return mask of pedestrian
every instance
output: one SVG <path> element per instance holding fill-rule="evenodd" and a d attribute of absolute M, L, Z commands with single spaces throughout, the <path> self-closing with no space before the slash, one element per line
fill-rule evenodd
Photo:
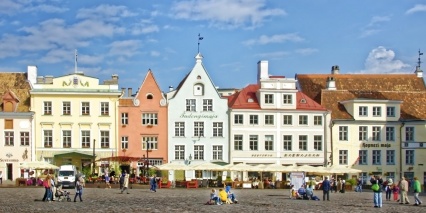
<path fill-rule="evenodd" d="M 74 182 L 75 186 L 80 177 L 82 177 L 82 175 L 80 171 L 78 169 L 75 175 L 75 180 Z"/>
<path fill-rule="evenodd" d="M 124 189 L 123 188 L 124 181 L 125 175 L 124 171 L 119 177 L 120 190 Z"/>
<path fill-rule="evenodd" d="M 327 176 L 326 175 L 325 179 L 322 184 L 323 192 L 323 201 L 325 201 L 327 197 L 327 201 L 330 201 L 329 197 L 330 189 L 331 191 L 330 181 L 329 181 Z"/>
<path fill-rule="evenodd" d="M 419 198 L 419 194 L 421 191 L 421 186 L 419 181 L 416 176 L 415 178 L 414 176 L 414 181 L 413 185 L 414 191 L 414 196 L 415 204 L 413 205 L 417 206 L 422 204 L 422 202 Z"/>
<path fill-rule="evenodd" d="M 2 184 L 2 179 L 3 179 L 2 175 L 2 171 L 0 171 L 0 184 Z"/>
<path fill-rule="evenodd" d="M 110 182 L 110 178 L 108 174 L 108 172 L 105 173 L 105 178 L 106 188 L 109 189 L 111 188 Z"/>
<path fill-rule="evenodd" d="M 407 181 L 406 181 L 405 177 L 402 177 L 400 183 L 399 187 L 401 195 L 400 202 L 400 204 L 404 204 L 405 201 L 405 204 L 410 204 L 410 203 L 407 193 L 408 189 L 409 191 L 409 186 Z"/>
<path fill-rule="evenodd" d="M 391 200 L 392 190 L 393 181 L 390 177 L 386 182 L 385 189 L 386 196 L 386 200 L 389 201 Z"/>
<path fill-rule="evenodd" d="M 42 183 L 45 189 L 45 193 L 43 197 L 42 201 L 46 201 L 51 202 L 51 196 L 52 198 L 51 191 L 51 185 L 50 176 L 49 173 L 43 181 L 43 183 Z"/>
<path fill-rule="evenodd" d="M 377 208 L 382 208 L 383 203 L 382 200 L 382 187 L 383 181 L 381 177 L 379 176 L 372 176 L 370 180 L 371 184 L 372 184 L 372 188 L 374 197 L 373 196 L 374 202 L 374 207 Z"/>
<path fill-rule="evenodd" d="M 123 186 L 121 190 L 121 195 L 125 190 L 127 194 L 129 194 L 128 190 L 129 180 L 129 175 L 126 170 L 125 170 L 123 174 L 121 175 L 124 176 L 123 181 Z"/>
<path fill-rule="evenodd" d="M 362 179 L 363 178 L 359 177 L 357 183 L 356 191 L 358 192 L 362 192 Z"/>
<path fill-rule="evenodd" d="M 152 192 L 156 192 L 156 185 L 157 187 L 156 179 L 155 175 L 153 175 L 150 180 L 150 191 Z"/>
<path fill-rule="evenodd" d="M 341 190 L 340 191 L 341 193 L 345 193 L 345 189 L 346 183 L 344 179 L 342 180 L 341 181 Z"/>
<path fill-rule="evenodd" d="M 82 197 L 83 189 L 84 181 L 81 180 L 84 178 L 80 177 L 81 178 L 77 179 L 76 184 L 76 188 L 75 186 L 76 192 L 74 199 L 74 202 L 76 202 L 77 195 L 79 198 L 81 203 L 82 201 L 83 203 Z"/>
<path fill-rule="evenodd" d="M 54 201 L 55 201 L 55 196 L 56 188 L 55 181 L 53 176 L 52 175 L 50 180 L 51 184 L 51 200 Z"/>
<path fill-rule="evenodd" d="M 394 183 L 392 187 L 393 197 L 394 197 L 394 201 L 397 201 L 397 203 L 399 199 L 398 199 L 400 191 L 399 187 L 400 183 L 398 182 L 399 183 Z"/>

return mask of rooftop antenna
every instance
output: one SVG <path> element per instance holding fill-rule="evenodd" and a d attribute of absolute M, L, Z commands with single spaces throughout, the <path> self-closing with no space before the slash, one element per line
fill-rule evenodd
<path fill-rule="evenodd" d="M 200 41 L 203 40 L 203 36 L 202 38 L 199 32 L 198 37 L 198 53 L 200 53 Z"/>
<path fill-rule="evenodd" d="M 75 49 L 75 73 L 77 73 L 77 57 L 78 57 L 77 53 L 77 49 Z"/>
<path fill-rule="evenodd" d="M 421 53 L 419 48 L 418 55 L 418 67 L 420 68 L 422 61 L 421 63 L 421 59 L 420 56 L 423 55 L 422 51 Z"/>

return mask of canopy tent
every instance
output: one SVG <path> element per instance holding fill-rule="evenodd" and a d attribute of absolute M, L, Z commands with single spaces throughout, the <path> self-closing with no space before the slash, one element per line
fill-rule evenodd
<path fill-rule="evenodd" d="M 361 170 L 348 167 L 350 166 L 338 165 L 332 165 L 334 166 L 324 168 L 321 172 L 323 174 L 336 174 L 353 173 L 360 173 L 363 171 Z"/>

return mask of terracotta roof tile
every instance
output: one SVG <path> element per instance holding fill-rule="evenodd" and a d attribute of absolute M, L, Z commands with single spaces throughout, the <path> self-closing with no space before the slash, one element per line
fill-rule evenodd
<path fill-rule="evenodd" d="M 27 77 L 26 73 L 10 73 L 0 72 L 0 111 L 3 111 L 3 104 L 2 106 L 3 100 L 2 95 L 8 90 L 12 91 L 15 96 L 19 99 L 18 107 L 17 108 L 17 112 L 29 112 L 30 106 L 30 95 L 29 90 L 30 92 L 31 87 L 28 81 L 27 82 Z"/>

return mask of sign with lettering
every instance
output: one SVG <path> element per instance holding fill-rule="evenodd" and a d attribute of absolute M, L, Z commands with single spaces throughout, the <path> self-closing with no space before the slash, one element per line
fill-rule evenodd
<path fill-rule="evenodd" d="M 4 159 L 0 158 L 0 162 L 19 162 L 19 160 L 17 159 Z"/>
<path fill-rule="evenodd" d="M 384 144 L 386 143 L 362 143 L 362 147 L 365 148 L 381 148 L 379 147 L 386 148 L 390 148 L 391 146 L 391 144 L 389 143 Z"/>
<path fill-rule="evenodd" d="M 196 119 L 207 118 L 209 119 L 218 118 L 218 115 L 214 114 L 198 114 L 190 112 L 190 113 L 183 112 L 180 116 L 180 118 L 194 118 Z"/>
<path fill-rule="evenodd" d="M 284 154 L 283 157 L 289 157 L 287 158 L 296 157 L 320 157 L 320 154 L 316 153 L 292 153 L 290 154 Z"/>
<path fill-rule="evenodd" d="M 272 157 L 272 154 L 252 154 L 251 158 L 252 157 Z"/>

